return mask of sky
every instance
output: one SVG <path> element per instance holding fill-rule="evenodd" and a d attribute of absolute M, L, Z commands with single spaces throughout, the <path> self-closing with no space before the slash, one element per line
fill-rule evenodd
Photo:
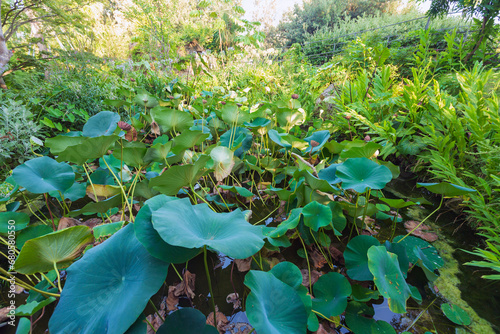
<path fill-rule="evenodd" d="M 276 11 L 276 15 L 274 19 L 274 25 L 277 25 L 284 13 L 290 9 L 294 4 L 298 3 L 302 3 L 302 0 L 276 0 L 277 9 Z M 242 5 L 246 12 L 244 18 L 252 20 L 252 14 L 256 11 L 260 10 L 254 6 L 255 0 L 242 0 Z M 429 7 L 431 1 L 427 0 L 418 6 L 425 12 Z M 401 2 L 405 3 L 410 0 L 404 0 Z"/>

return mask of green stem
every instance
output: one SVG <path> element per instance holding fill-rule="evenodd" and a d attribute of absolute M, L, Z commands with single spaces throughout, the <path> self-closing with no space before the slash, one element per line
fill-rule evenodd
<path fill-rule="evenodd" d="M 299 231 L 296 232 L 298 232 L 298 236 L 301 242 L 304 249 L 305 254 L 308 267 L 309 285 L 310 294 L 313 295 L 312 290 L 312 285 L 311 272 L 310 261 L 309 263 L 308 253 L 304 242 L 301 236 Z"/>
<path fill-rule="evenodd" d="M 61 280 L 60 274 L 57 268 L 57 266 L 55 262 L 54 263 L 54 269 L 56 273 L 57 277 L 58 288 L 60 293 L 62 293 Z"/>
<path fill-rule="evenodd" d="M 214 317 L 214 323 L 217 328 L 216 313 L 216 308 L 213 291 L 212 288 L 210 275 L 208 267 L 207 258 L 207 247 L 205 244 L 204 249 L 204 264 L 210 293 L 211 297 L 213 311 Z"/>
<path fill-rule="evenodd" d="M 57 289 L 56 285 L 43 273 L 41 273 L 41 274 L 45 279 L 52 287 Z"/>
<path fill-rule="evenodd" d="M 440 203 L 437 209 L 434 210 L 431 214 L 426 217 L 413 229 L 409 232 L 402 238 L 396 243 L 398 243 L 402 241 L 407 237 L 410 235 L 417 229 L 429 218 L 441 208 L 444 198 L 444 196 L 442 196 Z"/>
<path fill-rule="evenodd" d="M 171 266 L 174 270 L 180 279 L 182 282 L 183 280 L 183 278 L 182 277 L 174 265 L 172 264 Z"/>
<path fill-rule="evenodd" d="M 149 302 L 154 309 L 156 314 L 157 314 L 157 315 L 162 321 L 163 323 L 165 320 L 165 318 L 161 316 L 156 306 L 155 305 L 151 300 L 150 298 L 149 301 Z"/>
<path fill-rule="evenodd" d="M 123 185 L 110 167 L 106 161 L 106 160 L 104 157 L 103 160 L 107 167 L 110 172 L 117 182 L 119 186 L 124 197 L 125 202 L 127 207 L 128 207 L 130 214 L 130 219 L 132 223 L 134 221 L 133 216 L 132 208 L 129 202 L 126 194 Z"/>

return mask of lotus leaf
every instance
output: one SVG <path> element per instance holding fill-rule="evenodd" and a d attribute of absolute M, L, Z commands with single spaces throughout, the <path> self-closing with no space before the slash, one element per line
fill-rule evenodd
<path fill-rule="evenodd" d="M 251 325 L 255 328 L 257 333 L 278 334 L 286 333 L 289 334 L 301 334 L 305 333 L 308 319 L 306 308 L 298 293 L 292 287 L 275 277 L 272 273 L 252 270 L 246 274 L 244 284 L 252 290 L 246 301 L 246 313 Z"/>
<path fill-rule="evenodd" d="M 380 246 L 379 241 L 371 236 L 362 235 L 354 237 L 350 240 L 344 252 L 345 263 L 349 277 L 355 280 L 363 281 L 368 280 L 373 280 L 373 276 L 368 267 L 368 257 L 367 253 L 370 247 L 375 246 Z"/>
<path fill-rule="evenodd" d="M 140 241 L 150 254 L 159 259 L 171 263 L 184 263 L 199 254 L 199 249 L 196 249 L 173 246 L 165 242 L 154 228 L 151 220 L 153 212 L 161 208 L 165 203 L 179 199 L 175 197 L 170 197 L 163 195 L 158 195 L 146 201 L 144 206 L 140 210 L 135 219 L 134 225 L 136 237 Z"/>
<path fill-rule="evenodd" d="M 167 274 L 168 264 L 151 256 L 148 252 L 135 237 L 133 225 L 129 224 L 103 243 L 87 251 L 83 257 L 67 269 L 67 279 L 58 304 L 49 322 L 49 329 L 51 333 L 123 333 L 134 323 L 145 307 L 152 295 L 156 293 L 163 283 Z"/>
<path fill-rule="evenodd" d="M 51 191 L 57 191 L 64 192 L 72 186 L 75 180 L 75 174 L 72 168 L 67 164 L 62 162 L 58 162 L 48 157 L 40 157 L 28 161 L 22 165 L 16 167 L 13 171 L 12 175 L 15 182 L 29 191 L 36 194 L 47 193 Z"/>
<path fill-rule="evenodd" d="M 417 187 L 423 187 L 432 192 L 437 194 L 441 194 L 445 196 L 459 196 L 475 192 L 478 192 L 474 189 L 468 188 L 456 185 L 451 183 L 445 182 L 439 183 L 417 183 Z"/>
<path fill-rule="evenodd" d="M 449 303 L 445 303 L 441 305 L 441 309 L 447 318 L 456 324 L 461 325 L 467 326 L 471 324 L 471 319 L 467 312 L 458 306 Z"/>
<path fill-rule="evenodd" d="M 313 201 L 303 207 L 302 213 L 304 217 L 304 224 L 309 227 L 316 231 L 321 227 L 327 226 L 331 224 L 333 219 L 332 212 L 328 206 L 321 204 L 316 201 Z"/>
<path fill-rule="evenodd" d="M 214 327 L 206 324 L 206 318 L 200 311 L 190 308 L 183 308 L 172 313 L 166 318 L 164 324 L 157 329 L 156 334 L 219 334 L 218 330 Z"/>
<path fill-rule="evenodd" d="M 326 143 L 330 137 L 330 132 L 327 130 L 320 130 L 322 131 L 318 131 L 314 132 L 311 136 L 305 138 L 304 140 L 309 143 L 309 147 L 307 147 L 306 151 L 304 152 L 313 154 L 321 150 L 321 149 Z M 312 142 L 314 141 L 315 143 Z"/>
<path fill-rule="evenodd" d="M 233 186 L 220 185 L 219 187 L 222 189 L 227 190 L 231 191 L 230 192 L 239 194 L 240 196 L 247 197 L 253 197 L 254 195 L 252 192 L 247 189 L 243 187 Z"/>
<path fill-rule="evenodd" d="M 29 217 L 26 213 L 20 212 L 14 212 L 8 211 L 6 212 L 0 212 L 0 234 L 7 234 L 9 230 L 16 232 L 20 231 L 26 228 L 30 221 Z M 9 224 L 10 221 L 13 224 Z"/>
<path fill-rule="evenodd" d="M 319 277 L 318 281 L 313 286 L 314 296 L 316 297 L 313 301 L 313 309 L 317 311 L 328 318 L 337 316 L 344 312 L 347 306 L 347 298 L 352 294 L 352 289 L 350 284 L 346 277 L 338 273 L 331 272 Z"/>
<path fill-rule="evenodd" d="M 23 305 L 18 306 L 15 311 L 16 316 L 31 316 L 33 315 L 44 307 L 50 304 L 56 300 L 56 298 L 52 297 L 50 297 L 40 302 L 36 301 L 32 301 L 27 303 Z"/>
<path fill-rule="evenodd" d="M 51 270 L 56 266 L 60 269 L 69 266 L 80 253 L 84 246 L 92 242 L 94 238 L 89 227 L 85 226 L 75 226 L 62 230 L 58 231 L 29 240 L 25 243 L 14 265 L 16 271 L 23 274 L 29 275 L 41 272 L 47 272 Z"/>
<path fill-rule="evenodd" d="M 318 174 L 319 179 L 326 180 L 328 183 L 333 184 L 337 184 L 341 182 L 341 179 L 336 176 L 337 167 L 341 164 L 332 164 L 332 165 L 319 171 Z"/>
<path fill-rule="evenodd" d="M 410 289 L 405 280 L 399 265 L 397 255 L 389 252 L 387 250 L 384 246 L 372 246 L 368 251 L 368 266 L 374 277 L 374 281 L 378 289 L 383 296 L 388 299 L 388 304 L 391 311 L 397 313 L 406 313 L 406 301 L 410 296 Z"/>
<path fill-rule="evenodd" d="M 83 128 L 83 136 L 88 137 L 92 137 L 109 136 L 113 134 L 117 127 L 118 122 L 120 118 L 119 114 L 109 111 L 102 111 L 97 114 L 89 118 Z"/>
<path fill-rule="evenodd" d="M 154 120 L 161 126 L 162 132 L 167 133 L 172 130 L 177 131 L 182 131 L 187 129 L 193 125 L 193 118 L 191 114 L 180 110 L 161 107 L 156 107 L 151 110 L 151 114 Z"/>
<path fill-rule="evenodd" d="M 392 326 L 388 323 L 381 320 L 377 321 L 372 318 L 375 313 L 372 307 L 360 302 L 353 301 L 348 303 L 345 315 L 346 325 L 356 334 L 396 334 L 396 332 Z"/>
<path fill-rule="evenodd" d="M 363 193 L 369 189 L 383 189 L 388 182 L 392 180 L 392 173 L 387 167 L 379 165 L 376 163 L 366 158 L 352 158 L 345 161 L 341 165 L 337 167 L 336 176 L 342 180 L 342 187 L 345 189 L 353 189 L 359 193 Z"/>
<path fill-rule="evenodd" d="M 26 241 L 35 238 L 48 234 L 53 232 L 52 228 L 47 225 L 32 225 L 23 230 L 17 235 L 16 240 L 16 247 L 21 250 Z"/>
<path fill-rule="evenodd" d="M 206 246 L 237 259 L 244 259 L 258 252 L 264 244 L 262 232 L 260 228 L 252 225 L 247 222 L 243 213 L 239 210 L 228 213 L 217 213 L 211 210 L 206 204 L 192 205 L 189 199 L 185 198 L 180 200 L 167 202 L 160 208 L 152 213 L 152 221 L 154 227 L 165 242 L 172 245 L 189 248 L 202 248 Z"/>
<path fill-rule="evenodd" d="M 214 174 L 217 181 L 221 181 L 225 179 L 230 174 L 235 163 L 234 158 L 234 153 L 228 148 L 224 146 L 217 146 L 209 153 L 214 162 Z"/>

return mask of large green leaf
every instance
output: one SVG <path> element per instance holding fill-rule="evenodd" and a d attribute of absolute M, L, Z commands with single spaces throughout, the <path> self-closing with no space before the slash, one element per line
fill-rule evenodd
<path fill-rule="evenodd" d="M 304 224 L 317 232 L 320 227 L 324 227 L 330 225 L 332 222 L 332 213 L 331 209 L 327 206 L 319 203 L 317 201 L 313 201 L 303 207 L 302 213 L 304 217 Z"/>
<path fill-rule="evenodd" d="M 424 240 L 417 237 L 411 236 L 403 236 L 399 235 L 401 236 L 397 236 L 393 239 L 393 243 L 397 243 L 402 245 L 405 247 L 409 262 L 416 264 L 421 260 L 421 256 L 419 256 L 419 252 L 425 255 L 426 263 L 430 270 L 434 271 L 444 265 L 444 261 L 439 254 L 436 248 L 429 243 Z"/>
<path fill-rule="evenodd" d="M 350 284 L 346 277 L 338 273 L 332 272 L 319 277 L 318 281 L 313 286 L 314 296 L 316 297 L 313 301 L 313 309 L 318 312 L 327 317 L 337 316 L 344 312 L 347 306 L 347 299 L 353 291 Z"/>
<path fill-rule="evenodd" d="M 100 245 L 88 250 L 82 258 L 67 269 L 67 279 L 58 304 L 49 322 L 49 329 L 51 333 L 77 333 L 81 334 L 106 333 L 123 333 L 133 324 L 144 309 L 150 298 L 162 286 L 167 274 L 168 264 L 151 256 L 148 252 L 135 237 L 133 225 L 129 224 Z"/>
<path fill-rule="evenodd" d="M 353 158 L 347 160 L 339 166 L 337 167 L 336 176 L 342 180 L 342 187 L 345 189 L 352 189 L 360 193 L 364 192 L 368 189 L 383 189 L 388 182 L 392 180 L 392 174 L 389 168 L 380 165 L 366 158 Z"/>
<path fill-rule="evenodd" d="M 66 163 L 60 163 L 48 157 L 40 157 L 28 161 L 22 165 L 16 167 L 13 171 L 12 175 L 16 183 L 31 192 L 36 194 L 47 193 L 51 191 L 57 191 L 64 192 L 72 186 L 75 180 L 75 174 L 70 166 Z"/>
<path fill-rule="evenodd" d="M 202 154 L 194 164 L 185 165 L 179 166 L 181 165 L 172 166 L 159 176 L 151 179 L 148 186 L 157 190 L 163 194 L 171 196 L 176 195 L 182 187 L 194 185 L 204 173 L 203 169 L 208 161 L 210 160 L 210 157 Z"/>
<path fill-rule="evenodd" d="M 19 233 L 16 238 L 16 246 L 18 249 L 22 249 L 22 248 L 26 242 L 26 241 L 45 235 L 53 232 L 52 228 L 50 226 L 41 224 L 39 225 L 31 225 Z"/>
<path fill-rule="evenodd" d="M 156 334 L 219 334 L 218 330 L 214 327 L 206 324 L 206 317 L 199 311 L 192 308 L 183 308 L 172 313 L 166 318 L 164 324 L 157 329 Z"/>
<path fill-rule="evenodd" d="M 89 118 L 83 128 L 83 136 L 88 137 L 92 137 L 109 136 L 113 134 L 116 129 L 118 122 L 120 118 L 119 114 L 109 111 L 102 111 L 97 114 Z"/>
<path fill-rule="evenodd" d="M 29 217 L 26 213 L 20 212 L 12 212 L 8 211 L 6 212 L 0 212 L 0 234 L 6 234 L 10 231 L 17 232 L 22 230 L 28 226 L 30 220 Z"/>
<path fill-rule="evenodd" d="M 222 108 L 221 113 L 221 117 L 224 122 L 233 126 L 237 125 L 242 124 L 250 120 L 250 115 L 246 112 L 238 108 L 237 104 L 233 102 L 227 102 Z"/>
<path fill-rule="evenodd" d="M 145 165 L 144 158 L 148 149 L 144 143 L 138 142 L 130 142 L 124 141 L 126 142 L 122 142 L 122 147 L 119 147 L 113 151 L 113 156 L 127 165 L 137 167 Z"/>
<path fill-rule="evenodd" d="M 202 248 L 206 246 L 237 259 L 244 259 L 258 252 L 264 244 L 262 232 L 260 228 L 252 225 L 247 222 L 243 213 L 238 210 L 228 213 L 217 213 L 211 210 L 206 204 L 192 205 L 189 199 L 185 198 L 180 200 L 167 202 L 160 208 L 152 213 L 152 224 L 164 241 L 171 245 L 189 248 Z"/>
<path fill-rule="evenodd" d="M 282 127 L 287 131 L 296 125 L 300 125 L 305 122 L 306 117 L 305 110 L 301 109 L 294 110 L 286 108 L 277 112 L 276 113 L 276 117 L 279 124 Z"/>
<path fill-rule="evenodd" d="M 182 131 L 187 129 L 193 125 L 193 118 L 191 114 L 180 110 L 161 107 L 156 107 L 151 110 L 151 114 L 154 120 L 160 125 L 162 132 L 167 133 L 172 130 L 177 131 Z"/>
<path fill-rule="evenodd" d="M 332 184 L 336 184 L 341 182 L 342 180 L 336 176 L 337 167 L 341 164 L 332 164 L 332 165 L 319 171 L 318 174 L 319 179 L 325 180 L 329 183 Z"/>
<path fill-rule="evenodd" d="M 423 187 L 432 192 L 437 194 L 441 194 L 445 196 L 459 196 L 464 195 L 469 193 L 478 192 L 474 189 L 468 188 L 456 185 L 451 183 L 445 182 L 439 183 L 417 183 L 417 187 Z"/>
<path fill-rule="evenodd" d="M 44 307 L 50 304 L 56 300 L 57 299 L 53 297 L 49 297 L 49 298 L 44 300 L 40 302 L 36 301 L 27 302 L 27 303 L 17 307 L 14 313 L 18 316 L 31 316 L 33 315 Z"/>
<path fill-rule="evenodd" d="M 345 318 L 347 326 L 356 334 L 396 334 L 396 332 L 392 326 L 388 323 L 381 320 L 377 321 L 372 318 L 375 313 L 372 307 L 369 306 L 364 303 L 354 301 L 348 302 L 348 305 L 345 314 Z"/>
<path fill-rule="evenodd" d="M 274 334 L 301 334 L 306 333 L 307 319 L 307 311 L 300 297 L 294 288 L 283 282 L 272 274 L 272 273 L 252 270 L 246 274 L 244 283 L 252 290 L 246 301 L 246 313 L 251 325 L 255 328 L 257 333 Z"/>
<path fill-rule="evenodd" d="M 108 150 L 111 149 L 113 144 L 120 138 L 116 135 L 108 135 L 110 136 L 88 137 L 76 137 L 80 141 L 76 142 L 71 141 L 71 145 L 66 146 L 62 149 L 62 145 L 58 145 L 56 150 L 54 150 L 54 146 L 47 144 L 47 146 L 51 148 L 51 153 L 57 156 L 56 161 L 66 161 L 81 165 L 89 159 L 95 159 L 100 158 L 107 153 Z M 66 140 L 61 136 L 56 137 L 57 138 L 62 138 L 59 140 Z"/>
<path fill-rule="evenodd" d="M 397 255 L 389 252 L 387 250 L 384 246 L 372 246 L 368 251 L 368 266 L 374 277 L 374 281 L 380 293 L 388 300 L 388 304 L 391 311 L 397 313 L 406 313 L 406 301 L 411 295 L 410 289 L 406 282 L 399 265 Z"/>
<path fill-rule="evenodd" d="M 464 325 L 467 326 L 471 324 L 471 319 L 467 312 L 461 308 L 459 306 L 448 303 L 444 303 L 441 305 L 441 309 L 447 318 L 456 324 L 460 325 Z"/>
<path fill-rule="evenodd" d="M 53 269 L 55 264 L 60 269 L 66 267 L 72 263 L 75 258 L 79 255 L 84 246 L 93 241 L 93 237 L 90 228 L 86 226 L 75 226 L 68 228 L 26 241 L 14 265 L 16 271 L 20 273 L 29 275 L 41 272 L 47 272 Z"/>
<path fill-rule="evenodd" d="M 369 142 L 365 144 L 364 143 L 360 146 L 355 145 L 348 148 L 340 153 L 340 158 L 342 159 L 355 158 L 370 158 L 374 155 L 376 151 L 382 148 L 382 145 L 373 142 Z"/>
<path fill-rule="evenodd" d="M 345 263 L 349 277 L 355 280 L 363 281 L 368 280 L 373 280 L 373 276 L 368 267 L 368 257 L 367 253 L 370 247 L 375 246 L 381 246 L 378 240 L 371 236 L 363 235 L 354 237 L 350 240 L 344 252 Z"/>
<path fill-rule="evenodd" d="M 189 149 L 196 145 L 198 145 L 205 141 L 209 136 L 209 134 L 203 132 L 198 130 L 185 130 L 179 135 L 175 137 L 172 141 L 174 145 L 171 151 L 175 154 L 178 154 L 187 149 Z"/>
<path fill-rule="evenodd" d="M 151 221 L 153 212 L 161 208 L 165 203 L 179 199 L 175 197 L 170 197 L 163 195 L 158 195 L 146 201 L 144 206 L 140 210 L 135 218 L 134 225 L 135 233 L 137 238 L 149 252 L 153 256 L 166 262 L 173 263 L 184 263 L 194 257 L 199 253 L 199 249 L 188 248 L 173 246 L 165 242 L 154 228 Z"/>

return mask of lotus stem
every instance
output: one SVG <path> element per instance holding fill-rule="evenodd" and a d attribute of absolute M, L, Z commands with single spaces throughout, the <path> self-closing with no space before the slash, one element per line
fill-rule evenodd
<path fill-rule="evenodd" d="M 45 295 L 56 297 L 60 297 L 60 294 L 56 294 L 44 291 L 36 288 L 20 280 L 14 276 L 14 277 L 16 284 L 28 290 L 32 290 L 42 294 Z M 0 276 L 0 280 L 1 279 L 8 282 L 9 281 L 11 281 L 9 279 L 3 276 Z M 11 275 L 12 276 L 11 274 L 7 272 L 7 274 Z"/>
<path fill-rule="evenodd" d="M 145 319 L 144 319 L 152 330 L 156 333 L 157 331 L 146 317 Z"/>
<path fill-rule="evenodd" d="M 45 279 L 52 287 L 57 289 L 56 285 L 43 273 L 41 273 L 41 274 Z"/>
<path fill-rule="evenodd" d="M 402 238 L 399 241 L 398 239 L 398 243 L 402 241 L 416 230 L 429 218 L 441 208 L 444 198 L 444 196 L 442 196 L 441 199 L 439 206 L 430 214 L 426 217 L 414 228 L 409 232 Z"/>
<path fill-rule="evenodd" d="M 57 268 L 57 265 L 54 261 L 54 269 L 56 273 L 57 277 L 58 288 L 60 293 L 62 293 L 61 280 L 60 274 Z"/>
<path fill-rule="evenodd" d="M 54 220 L 49 204 L 48 197 L 46 193 L 44 193 L 45 202 L 50 216 L 54 232 L 55 230 L 56 232 L 56 227 L 54 221 Z"/>
<path fill-rule="evenodd" d="M 161 316 L 156 306 L 155 305 L 151 300 L 150 298 L 149 301 L 149 302 L 154 309 L 156 314 L 157 314 L 157 315 L 162 321 L 163 323 L 165 320 L 165 318 Z"/>
<path fill-rule="evenodd" d="M 310 294 L 313 295 L 312 290 L 312 285 L 311 272 L 311 268 L 308 256 L 308 253 L 304 242 L 301 236 L 299 231 L 296 232 L 298 232 L 298 236 L 301 242 L 304 249 L 305 254 L 308 267 L 309 288 Z"/>
<path fill-rule="evenodd" d="M 215 326 L 217 329 L 216 312 L 216 307 L 212 287 L 210 275 L 208 267 L 207 258 L 207 247 L 205 244 L 204 249 L 204 263 L 207 279 L 210 293 L 211 297 L 213 311 L 214 321 Z"/>
<path fill-rule="evenodd" d="M 125 202 L 129 210 L 130 214 L 130 218 L 133 223 L 133 217 L 132 208 L 129 202 L 122 183 L 120 181 L 116 175 L 107 163 L 105 158 L 103 158 L 103 160 L 108 169 L 111 173 L 115 179 L 118 183 L 122 193 L 124 197 Z"/>
<path fill-rule="evenodd" d="M 183 278 L 178 271 L 174 265 L 175 264 L 171 264 L 171 266 L 174 270 L 180 279 L 182 282 L 183 280 Z"/>

